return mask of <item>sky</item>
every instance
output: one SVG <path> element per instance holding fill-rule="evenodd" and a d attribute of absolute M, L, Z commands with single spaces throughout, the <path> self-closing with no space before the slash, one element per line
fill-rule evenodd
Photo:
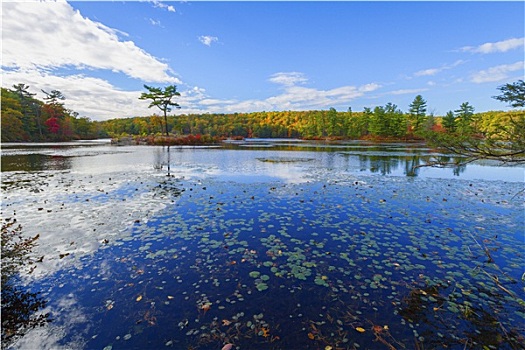
<path fill-rule="evenodd" d="M 163 114 L 159 109 L 148 108 L 149 102 L 138 99 L 145 90 L 144 85 L 159 87 L 176 85 L 181 95 L 175 100 L 182 107 L 171 114 L 256 112 L 261 111 L 348 109 L 355 111 L 393 103 L 406 112 L 417 94 L 427 100 L 427 112 L 441 116 L 467 102 L 478 112 L 510 109 L 507 105 L 491 97 L 501 93 L 498 87 L 524 78 L 524 25 L 525 3 L 521 1 L 398 2 L 360 1 L 258 1 L 205 2 L 201 1 L 18 1 L 2 0 L 2 87 L 11 89 L 14 84 L 24 83 L 40 100 L 45 96 L 42 91 L 60 90 L 66 98 L 65 107 L 93 120 Z"/>

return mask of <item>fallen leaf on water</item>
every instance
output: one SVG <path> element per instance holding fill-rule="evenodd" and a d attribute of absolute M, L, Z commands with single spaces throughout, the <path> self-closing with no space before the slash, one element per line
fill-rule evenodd
<path fill-rule="evenodd" d="M 312 333 L 308 333 L 308 338 L 312 340 L 315 338 L 314 334 Z"/>
<path fill-rule="evenodd" d="M 269 328 L 264 327 L 260 330 L 262 331 L 262 335 L 263 337 L 267 337 L 271 334 L 268 333 L 270 332 Z"/>
<path fill-rule="evenodd" d="M 376 333 L 381 333 L 383 331 L 383 327 L 382 327 L 378 325 L 374 325 L 373 327 L 373 331 Z"/>
<path fill-rule="evenodd" d="M 170 295 L 168 295 L 167 298 L 171 300 L 172 299 L 174 299 L 174 297 Z"/>
<path fill-rule="evenodd" d="M 361 333 L 365 332 L 365 329 L 361 327 L 357 327 L 355 328 L 356 330 L 357 331 Z"/>
<path fill-rule="evenodd" d="M 233 348 L 233 344 L 229 343 L 227 344 L 225 344 L 222 348 L 221 350 L 231 350 Z"/>
<path fill-rule="evenodd" d="M 143 296 L 142 298 L 142 295 L 139 295 L 136 299 L 136 300 L 138 303 L 141 299 L 142 301 Z"/>

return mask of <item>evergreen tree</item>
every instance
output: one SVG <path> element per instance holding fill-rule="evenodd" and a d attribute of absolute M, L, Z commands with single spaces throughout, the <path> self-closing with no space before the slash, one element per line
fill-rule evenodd
<path fill-rule="evenodd" d="M 461 104 L 459 109 L 454 111 L 456 114 L 457 119 L 456 124 L 458 131 L 465 133 L 471 133 L 473 129 L 471 124 L 472 124 L 474 112 L 474 107 L 467 102 Z"/>
<path fill-rule="evenodd" d="M 156 106 L 163 112 L 165 125 L 165 132 L 166 136 L 169 136 L 168 127 L 167 116 L 167 112 L 170 112 L 172 107 L 180 108 L 180 105 L 172 101 L 173 98 L 180 95 L 175 85 L 169 85 L 163 89 L 144 85 L 144 87 L 149 91 L 146 93 L 142 93 L 139 99 L 144 100 L 152 100 L 149 106 L 149 108 Z"/>
<path fill-rule="evenodd" d="M 502 93 L 501 95 L 492 97 L 498 100 L 504 102 L 508 102 L 511 107 L 525 107 L 525 84 L 524 80 L 519 80 L 513 83 L 503 85 L 498 88 Z"/>
<path fill-rule="evenodd" d="M 427 102 L 423 99 L 421 95 L 417 95 L 413 101 L 409 106 L 409 114 L 410 122 L 414 132 L 419 132 L 425 123 Z"/>
<path fill-rule="evenodd" d="M 456 117 L 453 111 L 448 111 L 445 117 L 442 118 L 442 125 L 448 133 L 449 132 L 455 132 L 456 128 Z"/>

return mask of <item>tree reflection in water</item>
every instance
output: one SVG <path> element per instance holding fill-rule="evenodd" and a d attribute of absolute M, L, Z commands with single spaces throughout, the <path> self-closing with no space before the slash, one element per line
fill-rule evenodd
<path fill-rule="evenodd" d="M 42 326 L 51 321 L 48 313 L 43 314 L 39 312 L 46 306 L 46 301 L 38 295 L 40 293 L 33 293 L 27 290 L 25 286 L 21 286 L 17 285 L 17 276 L 22 273 L 31 273 L 36 263 L 44 257 L 37 259 L 30 254 L 38 239 L 38 235 L 31 238 L 23 237 L 21 225 L 16 225 L 16 219 L 7 219 L 2 223 L 1 238 L 1 339 L 2 349 L 8 348 L 20 337 L 27 333 L 31 329 L 37 327 Z"/>
<path fill-rule="evenodd" d="M 421 168 L 431 166 L 438 167 L 442 164 L 442 167 L 452 168 L 454 176 L 458 176 L 466 170 L 466 164 L 464 163 L 462 158 L 454 158 L 446 156 L 437 156 L 431 155 L 423 156 L 418 154 L 398 156 L 390 154 L 380 155 L 373 155 L 359 154 L 358 157 L 360 168 L 363 170 L 369 169 L 370 173 L 379 173 L 382 175 L 388 175 L 394 173 L 400 169 L 404 169 L 404 175 L 413 177 L 418 176 Z"/>

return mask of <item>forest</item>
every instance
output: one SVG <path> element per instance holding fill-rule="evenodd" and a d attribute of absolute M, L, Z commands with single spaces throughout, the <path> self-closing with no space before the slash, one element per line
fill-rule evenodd
<path fill-rule="evenodd" d="M 167 115 L 165 119 L 155 114 L 146 117 L 118 118 L 105 121 L 92 121 L 87 117 L 79 117 L 77 113 L 64 107 L 64 96 L 58 91 L 44 92 L 46 96 L 43 101 L 34 98 L 34 94 L 28 93 L 26 84 L 17 84 L 11 89 L 1 88 L 2 142 L 37 141 L 64 141 L 80 139 L 113 138 L 133 136 L 151 140 L 165 133 L 173 137 L 193 137 L 192 141 L 211 142 L 226 138 L 294 138 L 328 140 L 349 139 L 363 139 L 384 141 L 409 140 L 435 140 L 437 135 L 467 135 L 472 139 L 496 139 L 502 142 L 515 141 L 517 133 L 523 127 L 525 113 L 522 109 L 476 113 L 473 106 L 466 102 L 440 117 L 427 112 L 427 101 L 420 95 L 416 96 L 405 112 L 395 104 L 391 103 L 357 112 L 351 110 L 337 111 L 333 108 L 326 110 L 294 111 L 277 111 L 223 114 L 197 114 Z M 504 102 L 515 102 L 516 96 L 505 99 L 510 87 L 517 86 L 522 89 L 523 82 L 519 82 L 499 88 L 504 93 L 496 98 Z M 522 142 L 523 136 L 516 140 Z"/>
<path fill-rule="evenodd" d="M 79 117 L 77 112 L 65 108 L 63 102 L 65 98 L 61 92 L 55 89 L 50 92 L 43 91 L 46 96 L 43 101 L 34 98 L 34 94 L 28 92 L 29 85 L 19 84 L 10 89 L 1 88 L 1 142 L 31 142 L 54 141 L 68 141 L 72 140 L 105 138 L 109 137 L 100 124 L 92 121 L 87 117 Z"/>

